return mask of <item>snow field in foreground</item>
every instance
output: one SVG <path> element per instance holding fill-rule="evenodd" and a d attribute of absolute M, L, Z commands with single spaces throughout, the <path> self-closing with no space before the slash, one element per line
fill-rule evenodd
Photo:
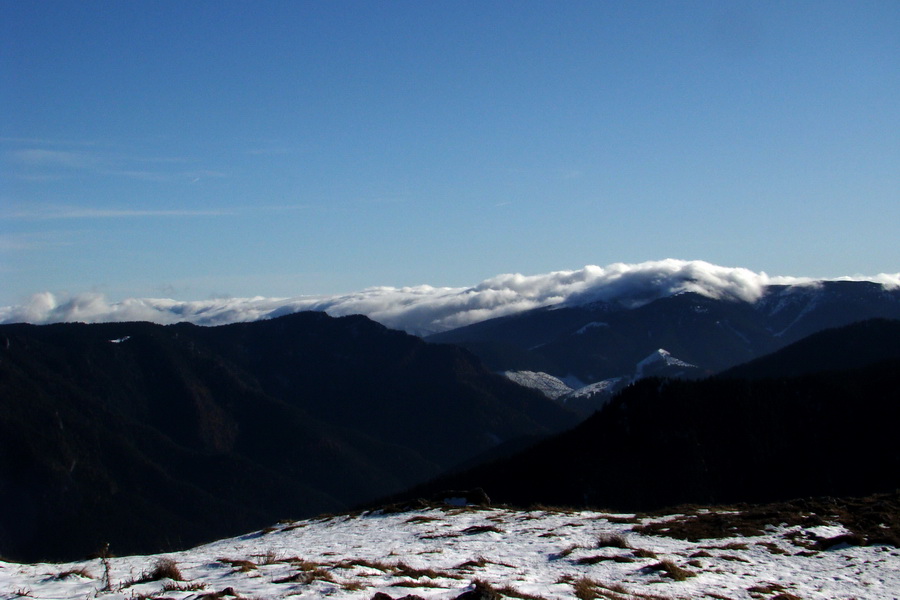
<path fill-rule="evenodd" d="M 762 535 L 690 541 L 632 530 L 636 527 L 671 520 L 676 517 L 642 517 L 593 512 L 459 508 L 445 508 L 386 514 L 372 513 L 281 523 L 269 529 L 175 553 L 109 558 L 109 579 L 102 559 L 57 564 L 21 564 L 0 562 L 0 598 L 99 598 L 111 600 L 144 598 L 199 599 L 204 597 L 268 599 L 297 598 L 369 599 L 378 591 L 397 598 L 412 594 L 428 599 L 450 600 L 471 589 L 476 580 L 489 584 L 504 596 L 526 599 L 612 599 L 709 598 L 739 600 L 781 598 L 822 599 L 883 599 L 900 597 L 900 550 L 889 545 L 853 546 L 841 544 L 819 551 L 813 542 L 847 533 L 840 524 L 805 528 L 772 523 Z M 164 558 L 173 562 L 183 581 L 165 578 L 146 580 Z"/>

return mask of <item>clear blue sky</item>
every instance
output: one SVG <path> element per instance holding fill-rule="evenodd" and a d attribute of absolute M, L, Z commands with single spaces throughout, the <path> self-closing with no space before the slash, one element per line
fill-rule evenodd
<path fill-rule="evenodd" d="M 39 291 L 201 299 L 217 295 L 272 296 L 344 292 L 375 285 L 468 285 L 502 272 L 533 273 L 665 258 L 697 259 L 781 275 L 822 277 L 900 271 L 900 2 L 446 2 L 0 1 L 0 305 L 17 304 Z"/>

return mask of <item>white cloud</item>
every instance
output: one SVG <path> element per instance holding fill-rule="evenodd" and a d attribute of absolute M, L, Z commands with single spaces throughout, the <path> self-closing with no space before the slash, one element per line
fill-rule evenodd
<path fill-rule="evenodd" d="M 710 297 L 753 302 L 761 296 L 766 286 L 772 284 L 793 284 L 813 281 L 807 278 L 785 277 L 770 277 L 764 272 L 758 273 L 742 268 L 723 267 L 702 261 L 667 260 L 632 264 L 616 263 L 604 268 L 587 266 L 583 271 L 586 279 L 585 290 L 570 298 L 569 302 L 606 301 L 619 301 L 627 304 L 638 305 L 654 299 L 683 291 L 696 292 Z"/>
<path fill-rule="evenodd" d="M 376 287 L 344 295 L 283 298 L 236 298 L 189 301 L 148 298 L 109 302 L 101 295 L 89 293 L 60 299 L 49 293 L 37 294 L 23 305 L 0 308 L 0 322 L 44 323 L 70 321 L 96 322 L 145 320 L 165 324 L 184 321 L 205 325 L 213 325 L 269 318 L 305 310 L 324 311 L 334 316 L 363 314 L 387 326 L 419 334 L 442 331 L 488 319 L 544 306 L 603 301 L 635 306 L 683 291 L 696 292 L 710 297 L 752 302 L 762 295 L 768 284 L 813 284 L 817 280 L 792 277 L 773 277 L 741 268 L 722 267 L 705 262 L 667 259 L 636 264 L 615 263 L 606 267 L 589 266 L 573 271 L 560 271 L 537 275 L 505 274 L 496 276 L 469 288 L 413 287 Z M 889 287 L 900 287 L 900 273 L 870 277 L 856 276 L 839 279 L 875 281 Z"/>

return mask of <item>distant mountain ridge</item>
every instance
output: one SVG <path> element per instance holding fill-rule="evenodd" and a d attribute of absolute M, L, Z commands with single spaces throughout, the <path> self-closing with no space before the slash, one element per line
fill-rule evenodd
<path fill-rule="evenodd" d="M 695 381 L 648 378 L 631 385 L 579 426 L 512 455 L 435 481 L 408 493 L 406 498 L 427 497 L 436 490 L 482 488 L 495 502 L 526 506 L 540 504 L 636 511 L 657 509 L 688 503 L 704 504 L 777 501 L 814 496 L 860 495 L 892 491 L 900 487 L 900 451 L 894 431 L 900 418 L 900 321 L 877 319 L 819 332 L 775 353 L 711 378 Z"/>
<path fill-rule="evenodd" d="M 513 315 L 541 307 L 570 307 L 605 304 L 615 309 L 638 307 L 660 299 L 688 292 L 709 298 L 754 303 L 777 286 L 812 289 L 831 282 L 870 282 L 890 290 L 900 289 L 900 273 L 847 277 L 830 280 L 773 276 L 743 268 L 721 266 L 698 260 L 665 259 L 634 264 L 616 263 L 604 267 L 589 265 L 577 270 L 557 271 L 537 275 L 501 274 L 467 287 L 437 287 L 426 285 L 403 287 L 379 286 L 345 294 L 269 298 L 265 297 L 212 299 L 199 301 L 184 301 L 162 298 L 131 298 L 112 303 L 98 293 L 61 296 L 46 292 L 36 294 L 20 306 L 0 306 L 0 323 L 108 322 L 145 321 L 167 324 L 179 322 L 213 325 L 273 318 L 300 311 L 323 311 L 333 316 L 361 314 L 387 326 L 421 336 L 438 333 L 498 317 Z"/>
<path fill-rule="evenodd" d="M 692 292 L 684 292 L 660 298 L 632 309 L 615 302 L 595 302 L 581 305 L 547 307 L 486 321 L 427 337 L 428 341 L 461 345 L 476 354 L 493 370 L 543 372 L 567 382 L 578 381 L 585 385 L 615 378 L 632 377 L 637 363 L 661 349 L 681 361 L 698 367 L 687 371 L 682 376 L 707 376 L 767 354 L 821 330 L 873 318 L 900 319 L 900 289 L 889 288 L 873 282 L 832 281 L 813 285 L 768 286 L 757 300 L 719 299 Z"/>
<path fill-rule="evenodd" d="M 474 357 L 458 347 L 430 345 L 405 333 L 388 329 L 361 316 L 336 318 L 310 311 L 264 321 L 209 328 L 186 324 L 163 326 L 147 323 L 27 325 L 0 325 L 0 492 L 4 509 L 0 517 L 0 555 L 22 558 L 81 557 L 109 542 L 116 553 L 169 549 L 261 527 L 278 519 L 337 511 L 425 480 L 498 445 L 524 436 L 545 435 L 574 424 L 574 417 L 540 395 L 485 370 Z"/>

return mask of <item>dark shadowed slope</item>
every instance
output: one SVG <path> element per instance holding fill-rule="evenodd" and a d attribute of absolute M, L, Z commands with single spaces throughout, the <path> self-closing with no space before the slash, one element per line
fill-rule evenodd
<path fill-rule="evenodd" d="M 880 348 L 867 354 L 866 366 L 854 362 L 847 370 L 830 366 L 802 376 L 753 379 L 714 378 L 702 381 L 643 380 L 622 391 L 609 405 L 573 430 L 544 441 L 513 457 L 437 481 L 406 496 L 429 495 L 441 489 L 483 488 L 494 501 L 526 505 L 537 503 L 642 510 L 687 503 L 762 502 L 817 495 L 863 495 L 900 487 L 900 446 L 896 442 L 896 427 L 900 414 L 897 392 L 900 387 L 900 359 L 896 358 L 896 322 L 875 321 L 832 331 L 786 349 L 781 356 L 800 365 L 809 363 L 806 347 L 824 355 L 839 354 L 841 348 Z M 781 363 L 785 373 L 795 371 L 789 364 Z"/>
<path fill-rule="evenodd" d="M 872 319 L 843 327 L 824 330 L 771 354 L 720 373 L 720 377 L 739 378 L 789 377 L 834 370 L 843 370 L 857 368 L 889 359 L 900 359 L 900 321 L 887 319 Z"/>
<path fill-rule="evenodd" d="M 358 316 L 334 319 L 320 313 L 302 313 L 268 321 L 211 328 L 188 325 L 161 326 L 145 323 L 0 326 L 0 539 L 0 555 L 23 559 L 81 557 L 110 541 L 113 553 L 153 551 L 183 546 L 268 525 L 278 519 L 334 511 L 408 487 L 501 443 L 524 435 L 547 434 L 573 424 L 572 417 L 539 395 L 486 371 L 471 355 L 457 348 L 431 345 Z"/>

